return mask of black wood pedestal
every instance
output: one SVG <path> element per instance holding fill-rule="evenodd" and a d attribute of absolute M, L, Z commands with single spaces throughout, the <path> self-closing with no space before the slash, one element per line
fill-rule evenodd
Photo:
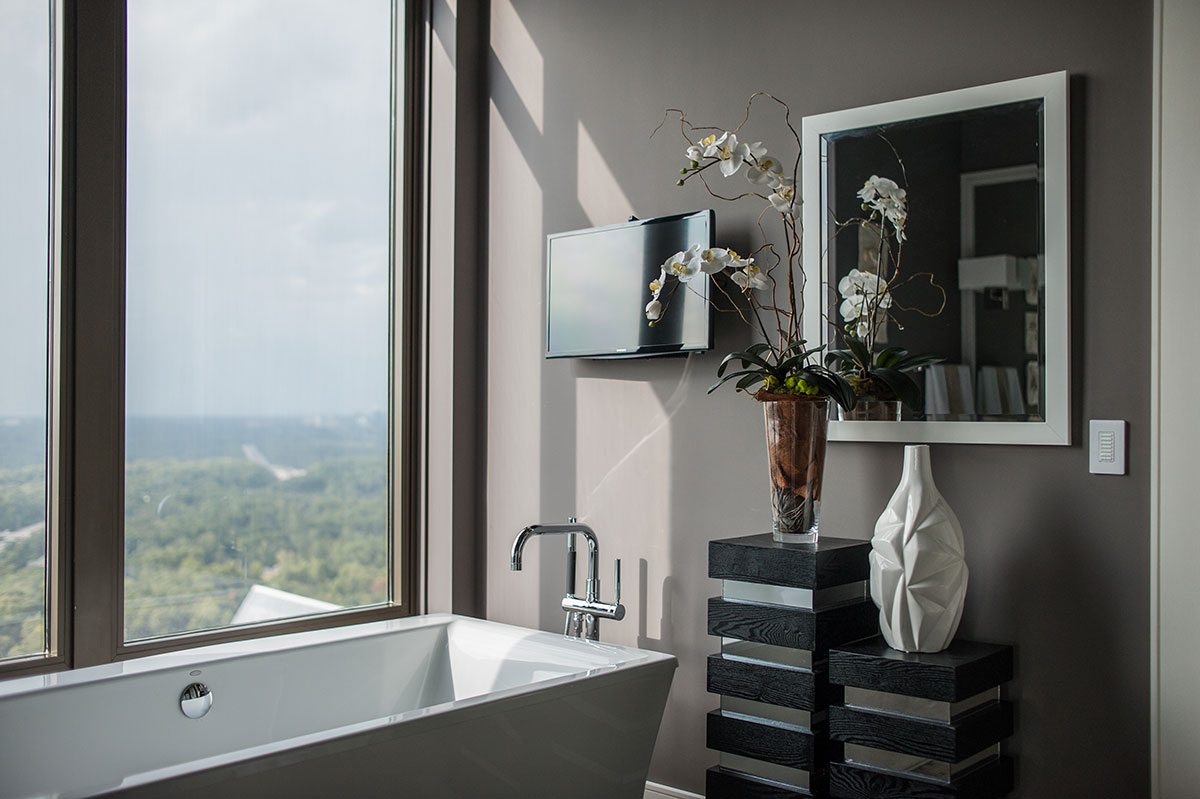
<path fill-rule="evenodd" d="M 869 541 L 823 538 L 817 545 L 777 545 L 768 534 L 709 542 L 709 577 L 722 579 L 722 595 L 709 599 L 708 632 L 723 639 L 720 653 L 708 657 L 708 691 L 721 695 L 721 707 L 707 715 L 707 744 L 720 753 L 720 765 L 709 769 L 706 782 L 707 799 L 788 799 L 828 795 L 829 765 L 828 709 L 833 698 L 829 681 L 828 662 L 829 648 L 877 633 L 877 611 L 867 595 Z"/>
<path fill-rule="evenodd" d="M 829 680 L 844 691 L 843 700 L 829 708 L 829 733 L 835 750 L 829 772 L 829 794 L 840 799 L 886 799 L 893 797 L 988 799 L 1005 796 L 1014 788 L 1014 768 L 1011 759 L 1000 755 L 1000 743 L 1014 733 L 1014 706 L 999 698 L 999 687 L 1013 678 L 1013 652 L 1012 647 L 957 640 L 944 652 L 929 654 L 905 653 L 890 649 L 880 637 L 834 648 L 829 655 Z"/>

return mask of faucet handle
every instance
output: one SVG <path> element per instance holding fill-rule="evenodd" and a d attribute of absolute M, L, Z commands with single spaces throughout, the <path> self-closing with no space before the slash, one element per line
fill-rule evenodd
<path fill-rule="evenodd" d="M 614 604 L 620 604 L 621 596 L 621 562 L 619 558 L 614 561 Z"/>
<path fill-rule="evenodd" d="M 572 595 L 575 593 L 576 581 L 576 556 L 575 533 L 567 533 L 567 542 L 566 588 L 565 591 L 566 595 Z"/>

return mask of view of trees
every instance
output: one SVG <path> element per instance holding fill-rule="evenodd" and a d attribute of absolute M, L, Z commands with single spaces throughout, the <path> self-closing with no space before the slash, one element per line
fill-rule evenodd
<path fill-rule="evenodd" d="M 386 459 L 386 419 L 372 417 L 352 423 L 342 420 L 268 422 L 239 420 L 219 422 L 159 421 L 150 426 L 130 425 L 125 500 L 125 631 L 127 640 L 227 625 L 252 585 L 259 584 L 344 606 L 378 603 L 387 600 Z M 0 657 L 42 651 L 45 536 L 41 531 L 0 544 Z M 43 521 L 43 469 L 27 467 L 0 468 L 0 532 L 26 529 Z M 282 468 L 264 461 L 267 456 L 288 464 Z"/>

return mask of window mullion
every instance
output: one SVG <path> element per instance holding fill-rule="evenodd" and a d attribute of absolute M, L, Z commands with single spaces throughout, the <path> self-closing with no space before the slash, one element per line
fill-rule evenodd
<path fill-rule="evenodd" d="M 74 668 L 110 662 L 116 657 L 122 637 L 124 450 L 124 382 L 125 126 L 126 10 L 124 0 L 67 0 L 64 128 L 66 141 L 63 265 L 64 280 L 63 337 L 69 354 L 64 358 L 63 417 L 71 436 L 63 441 L 65 501 L 72 512 L 63 521 L 69 540 L 72 625 L 70 660 Z"/>

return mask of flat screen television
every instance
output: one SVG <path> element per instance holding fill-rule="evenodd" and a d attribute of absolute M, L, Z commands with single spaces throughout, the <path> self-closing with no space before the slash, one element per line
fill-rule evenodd
<path fill-rule="evenodd" d="M 644 308 L 651 298 L 648 284 L 659 276 L 662 264 L 674 254 L 696 243 L 706 248 L 713 246 L 715 213 L 708 210 L 548 235 L 547 247 L 546 357 L 630 358 L 704 351 L 712 348 L 712 313 L 709 301 L 709 276 L 701 274 L 672 292 L 674 280 L 663 290 L 663 299 L 672 294 L 668 311 L 653 327 L 648 324 Z"/>

